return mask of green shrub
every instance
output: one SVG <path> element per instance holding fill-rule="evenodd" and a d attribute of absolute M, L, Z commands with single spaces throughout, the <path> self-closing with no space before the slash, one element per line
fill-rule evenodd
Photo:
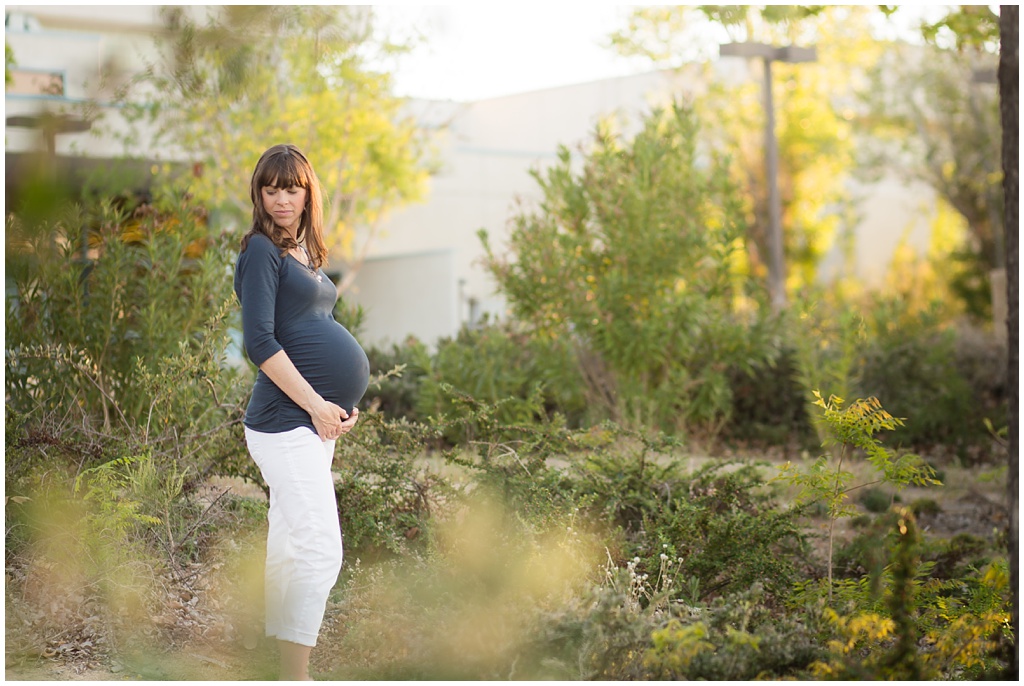
<path fill-rule="evenodd" d="M 759 582 L 774 595 L 785 596 L 796 571 L 795 558 L 804 545 L 796 511 L 779 508 L 756 466 L 750 465 L 734 467 L 728 463 L 712 463 L 691 474 L 684 474 L 678 461 L 661 453 L 669 445 L 646 438 L 633 445 L 618 443 L 576 462 L 571 473 L 577 498 L 587 498 L 589 518 L 621 528 L 623 537 L 621 556 L 640 578 L 650 597 L 662 592 L 695 604 Z"/>
<path fill-rule="evenodd" d="M 971 576 L 971 572 L 984 567 L 992 562 L 992 544 L 979 536 L 967 533 L 959 533 L 950 538 L 931 541 L 927 541 L 922 550 L 922 559 L 933 564 L 930 571 L 932 578 L 950 580 L 961 579 Z"/>
<path fill-rule="evenodd" d="M 781 678 L 800 675 L 816 660 L 824 655 L 815 622 L 788 615 L 780 616 L 764 607 L 760 584 L 755 584 L 748 589 L 718 599 L 696 618 L 677 618 L 652 633 L 652 646 L 645 654 L 645 665 L 651 670 L 648 678 L 660 680 L 671 679 L 729 681 Z"/>
<path fill-rule="evenodd" d="M 454 409 L 426 424 L 388 416 L 371 408 L 361 414 L 360 429 L 339 445 L 337 494 L 347 546 L 354 551 L 400 553 L 421 548 L 437 516 L 456 504 L 460 485 L 490 494 L 502 509 L 515 513 L 520 520 L 541 523 L 574 510 L 571 485 L 559 470 L 549 467 L 546 459 L 579 446 L 580 438 L 566 427 L 557 413 L 550 422 L 540 407 L 537 393 L 523 401 L 524 419 L 509 421 L 499 417 L 509 400 L 489 403 L 459 392 L 445 384 L 438 384 L 437 393 L 443 404 Z M 467 443 L 436 453 L 433 467 L 428 466 L 427 449 L 438 444 L 443 435 L 466 435 Z M 445 477 L 438 473 L 442 468 L 449 473 Z"/>
<path fill-rule="evenodd" d="M 881 397 L 894 416 L 912 418 L 885 439 L 891 444 L 911 446 L 955 445 L 961 457 L 979 452 L 966 447 L 989 444 L 984 421 L 989 420 L 997 427 L 1005 425 L 1005 389 L 1006 347 L 997 338 L 967 326 L 952 327 L 942 306 L 936 302 L 929 308 L 915 307 L 908 298 L 873 293 L 860 302 L 844 302 L 835 294 L 823 293 L 797 304 L 789 321 L 787 344 L 795 350 L 797 377 L 805 392 L 828 386 L 838 396 Z M 992 451 L 987 448 L 980 453 L 987 457 Z"/>
<path fill-rule="evenodd" d="M 463 328 L 455 338 L 441 340 L 421 382 L 416 407 L 419 417 L 445 417 L 448 421 L 465 418 L 470 408 L 458 398 L 468 396 L 479 402 L 496 404 L 494 418 L 497 422 L 508 424 L 546 420 L 560 414 L 572 426 L 578 426 L 587 411 L 577 364 L 572 351 L 564 341 L 531 336 L 511 324 L 494 324 L 475 329 Z M 470 420 L 446 427 L 443 434 L 451 442 L 457 444 L 471 440 L 483 429 Z"/>
<path fill-rule="evenodd" d="M 797 364 L 794 351 L 784 348 L 773 361 L 757 365 L 749 372 L 734 366 L 729 369 L 732 404 L 728 422 L 724 429 L 725 438 L 749 440 L 776 445 L 805 444 L 814 437 L 804 400 L 804 391 L 797 379 Z"/>
<path fill-rule="evenodd" d="M 923 546 L 912 512 L 905 508 L 896 508 L 878 521 L 872 545 L 861 546 L 874 558 L 866 564 L 870 572 L 857 579 L 841 580 L 835 587 L 835 606 L 841 610 L 826 609 L 825 616 L 832 625 L 838 640 L 829 641 L 830 658 L 811 667 L 817 678 L 864 679 L 922 679 L 991 678 L 1006 666 L 1000 651 L 1013 639 L 1010 629 L 1008 577 L 1005 560 L 996 560 L 981 570 L 972 570 L 961 578 L 945 580 L 932 576 L 937 565 L 927 559 L 928 544 Z M 811 606 L 828 596 L 821 580 L 797 584 L 793 599 L 795 605 Z"/>
<path fill-rule="evenodd" d="M 873 300 L 867 315 L 868 341 L 861 352 L 859 393 L 885 397 L 892 413 L 913 418 L 894 433 L 891 439 L 909 445 L 949 445 L 957 447 L 961 458 L 971 454 L 965 447 L 990 442 L 985 422 L 990 421 L 996 426 L 1004 426 L 1006 419 L 1006 391 L 1005 387 L 1006 347 L 997 337 L 966 326 L 949 327 L 930 311 L 911 313 L 903 300 L 878 298 Z M 987 458 L 991 451 L 985 450 L 981 454 Z"/>
<path fill-rule="evenodd" d="M 424 545 L 432 518 L 443 505 L 447 492 L 446 483 L 416 463 L 424 454 L 423 438 L 428 434 L 426 428 L 401 418 L 394 419 L 368 409 L 360 414 L 360 429 L 338 444 L 335 489 L 347 551 L 370 558 L 404 553 Z"/>
<path fill-rule="evenodd" d="M 540 390 L 536 389 L 525 405 L 533 407 L 534 419 L 511 423 L 500 421 L 499 416 L 507 400 L 494 403 L 482 402 L 442 384 L 441 389 L 459 409 L 452 420 L 445 416 L 435 421 L 437 434 L 450 434 L 453 429 L 474 436 L 470 444 L 445 451 L 444 458 L 451 465 L 467 471 L 475 485 L 499 500 L 502 508 L 515 513 L 519 521 L 542 525 L 573 513 L 590 502 L 589 496 L 577 492 L 571 475 L 557 465 L 584 450 L 613 440 L 620 430 L 612 425 L 604 425 L 608 430 L 573 430 L 566 426 L 562 415 L 556 414 L 549 419 L 541 409 Z"/>
<path fill-rule="evenodd" d="M 649 436 L 641 432 L 625 432 L 628 440 L 615 440 L 616 428 L 612 425 L 605 425 L 606 436 L 599 450 L 588 451 L 574 460 L 572 473 L 577 493 L 588 498 L 590 506 L 596 517 L 621 528 L 631 535 L 640 531 L 647 516 L 656 511 L 677 492 L 682 480 L 681 465 L 664 452 L 676 442 L 663 435 Z"/>
<path fill-rule="evenodd" d="M 529 633 L 530 638 L 516 657 L 523 664 L 525 674 L 536 679 L 565 680 L 645 680 L 650 671 L 643 664 L 644 651 L 650 644 L 650 632 L 662 624 L 653 607 L 638 611 L 627 590 L 628 580 L 617 586 L 612 584 L 596 585 L 565 603 L 537 616 Z"/>
<path fill-rule="evenodd" d="M 1005 430 L 1008 414 L 1008 393 L 1006 372 L 1008 352 L 1006 342 L 995 334 L 963 326 L 957 328 L 954 360 L 959 374 L 965 380 L 970 391 L 971 402 L 968 426 L 970 432 L 964 442 L 978 443 L 987 448 L 974 455 L 962 445 L 958 453 L 962 460 L 968 464 L 984 461 L 999 462 L 1004 450 L 991 436 Z M 991 431 L 985 424 L 989 422 L 994 426 Z"/>
<path fill-rule="evenodd" d="M 857 529 L 863 528 L 871 524 L 874 518 L 869 514 L 860 514 L 851 518 L 850 522 L 851 526 Z"/>
<path fill-rule="evenodd" d="M 600 124 L 580 165 L 564 147 L 551 168 L 534 174 L 542 195 L 538 209 L 522 211 L 513 218 L 507 256 L 496 254 L 482 231 L 487 266 L 516 316 L 534 330 L 575 346 L 579 352 L 590 404 L 604 408 L 610 418 L 628 425 L 652 427 L 671 432 L 697 427 L 713 431 L 722 424 L 731 404 L 727 371 L 731 365 L 750 370 L 765 354 L 751 334 L 746 315 L 759 290 L 743 271 L 744 232 L 747 218 L 739 192 L 731 182 L 726 158 L 700 150 L 700 122 L 691 108 L 678 104 L 646 115 L 637 134 L 628 140 Z"/>
<path fill-rule="evenodd" d="M 240 450 L 230 427 L 240 420 L 245 389 L 243 376 L 227 365 L 228 332 L 234 308 L 228 269 L 234 240 L 208 230 L 203 212 L 185 197 L 167 196 L 153 205 L 141 205 L 131 210 L 106 201 L 97 207 L 69 207 L 61 217 L 34 225 L 9 216 L 5 239 L 8 288 L 6 299 L 5 385 L 9 410 L 31 421 L 31 429 L 58 441 L 66 433 L 85 431 L 125 440 L 137 447 L 127 452 L 150 452 L 156 460 L 171 459 L 207 469 L 231 462 Z"/>
<path fill-rule="evenodd" d="M 424 377 L 431 368 L 430 356 L 424 344 L 413 337 L 409 337 L 401 344 L 394 344 L 388 349 L 377 347 L 369 347 L 366 351 L 369 362 L 371 378 L 387 374 L 390 370 L 398 368 L 400 372 L 382 379 L 377 383 L 371 383 L 362 402 L 365 408 L 375 407 L 380 412 L 388 417 L 403 418 L 413 422 L 425 420 L 416 409 Z"/>
<path fill-rule="evenodd" d="M 794 616 L 780 616 L 764 604 L 760 584 L 717 599 L 705 608 L 693 608 L 684 603 L 664 602 L 640 607 L 627 589 L 629 581 L 611 573 L 607 582 L 536 618 L 533 639 L 516 656 L 525 678 L 568 680 L 711 680 L 728 681 L 801 676 L 824 652 L 819 642 L 817 622 Z"/>
<path fill-rule="evenodd" d="M 834 395 L 845 398 L 856 392 L 858 379 L 857 358 L 864 339 L 863 319 L 855 308 L 846 303 L 836 303 L 834 293 L 816 293 L 812 291 L 785 313 L 787 345 L 792 348 L 796 380 L 802 389 L 805 411 L 821 442 L 826 440 L 829 433 L 816 407 L 815 393 L 822 388 L 832 389 Z"/>
<path fill-rule="evenodd" d="M 868 512 L 877 513 L 881 513 L 887 511 L 893 503 L 900 499 L 894 493 L 890 493 L 880 488 L 869 487 L 862 490 L 859 494 L 858 499 L 860 503 Z"/>
<path fill-rule="evenodd" d="M 834 551 L 833 562 L 834 576 L 845 589 L 851 581 L 865 579 L 870 575 L 878 575 L 886 561 L 887 550 L 891 547 L 892 542 L 884 537 L 890 533 L 883 523 L 890 508 L 886 507 L 884 512 L 868 521 L 851 540 L 839 544 Z M 850 600 L 837 590 L 837 606 L 841 607 L 844 600 Z"/>
<path fill-rule="evenodd" d="M 677 580 L 672 589 L 673 597 L 702 602 L 758 584 L 772 597 L 785 598 L 800 566 L 799 560 L 806 551 L 797 511 L 780 507 L 768 489 L 758 467 L 746 464 L 731 470 L 729 463 L 713 463 L 682 479 L 671 496 L 646 513 L 643 525 L 644 537 L 637 540 L 634 550 L 641 559 L 640 570 L 652 576 L 663 560 L 675 561 L 673 572 Z"/>
<path fill-rule="evenodd" d="M 923 445 L 964 440 L 984 430 L 974 411 L 971 389 L 957 368 L 955 360 L 955 331 L 941 328 L 938 321 L 926 311 L 916 315 L 908 312 L 902 300 L 876 298 L 866 314 L 867 342 L 860 352 L 858 392 L 863 396 L 885 397 L 887 406 L 896 416 L 913 418 L 893 433 L 892 440 L 909 445 Z"/>
<path fill-rule="evenodd" d="M 941 508 L 937 502 L 931 498 L 919 498 L 910 503 L 909 507 L 916 517 L 920 518 L 922 515 L 927 516 L 934 516 L 941 512 Z M 944 477 L 937 472 L 936 477 L 941 480 Z"/>

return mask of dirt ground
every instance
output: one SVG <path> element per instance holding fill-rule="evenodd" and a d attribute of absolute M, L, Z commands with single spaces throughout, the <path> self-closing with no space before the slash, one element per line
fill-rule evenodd
<path fill-rule="evenodd" d="M 258 625 L 228 630 L 215 610 L 196 612 L 202 605 L 190 599 L 170 619 L 177 625 L 161 627 L 169 638 L 162 650 L 147 649 L 132 656 L 120 650 L 116 658 L 101 646 L 92 645 L 92 636 L 80 634 L 64 637 L 30 649 L 11 632 L 17 630 L 17 623 L 11 618 L 12 602 L 8 592 L 6 614 L 5 680 L 32 681 L 201 680 L 223 681 L 272 679 L 277 653 L 269 641 L 258 637 Z M 945 538 L 962 533 L 972 534 L 994 543 L 1006 524 L 1005 493 L 1005 467 L 981 467 L 970 469 L 953 466 L 941 467 L 943 487 L 911 488 L 899 494 L 899 501 L 907 505 L 919 499 L 933 499 L 939 507 L 935 513 L 919 515 L 918 525 L 926 535 Z M 313 675 L 330 673 L 345 657 L 314 651 L 312 666 Z M 325 635 L 343 630 L 340 604 L 329 604 L 324 626 Z M 209 485 L 212 493 L 231 488 L 252 497 L 262 497 L 262 493 L 253 487 L 221 480 Z M 838 536 L 849 537 L 855 532 L 849 520 L 839 520 Z M 691 469 L 708 458 L 687 458 Z M 16 579 L 8 567 L 6 578 L 8 589 Z M 139 645 L 154 645 L 151 639 Z"/>

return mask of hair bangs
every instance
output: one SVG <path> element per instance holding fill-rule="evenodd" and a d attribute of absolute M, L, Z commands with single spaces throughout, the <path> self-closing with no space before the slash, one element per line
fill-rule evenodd
<path fill-rule="evenodd" d="M 267 158 L 259 171 L 259 176 L 256 180 L 256 187 L 260 188 L 269 186 L 280 189 L 285 189 L 295 187 L 310 188 L 312 184 L 308 172 L 308 165 L 303 163 L 302 159 L 283 150 L 282 153 L 273 155 Z"/>

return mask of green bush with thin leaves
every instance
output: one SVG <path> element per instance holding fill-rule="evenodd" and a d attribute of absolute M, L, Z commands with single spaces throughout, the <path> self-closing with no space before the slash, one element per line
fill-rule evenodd
<path fill-rule="evenodd" d="M 475 329 L 463 328 L 456 337 L 441 339 L 433 356 L 419 359 L 424 372 L 419 385 L 416 407 L 417 416 L 424 418 L 445 416 L 450 419 L 465 415 L 467 408 L 459 399 L 459 395 L 472 397 L 477 402 L 495 404 L 497 421 L 510 424 L 544 420 L 560 415 L 570 426 L 580 426 L 588 410 L 582 389 L 583 382 L 576 365 L 573 351 L 566 341 L 536 336 L 513 324 L 486 324 Z M 472 421 L 445 428 L 445 438 L 454 443 L 464 443 L 487 431 Z M 446 392 L 445 385 L 454 389 L 457 393 Z"/>
<path fill-rule="evenodd" d="M 186 196 L 169 193 L 153 203 L 130 207 L 120 200 L 68 207 L 50 219 L 32 223 L 9 215 L 5 238 L 7 279 L 5 361 L 7 409 L 25 421 L 29 429 L 57 436 L 74 428 L 88 436 L 123 439 L 159 459 L 170 459 L 206 469 L 231 463 L 239 445 L 231 430 L 239 421 L 245 391 L 243 376 L 226 363 L 235 309 L 229 273 L 234 241 L 209 229 L 203 211 Z"/>
<path fill-rule="evenodd" d="M 924 485 L 942 485 L 934 476 L 934 470 L 917 455 L 898 452 L 885 446 L 875 435 L 882 431 L 891 431 L 903 424 L 902 420 L 892 416 L 884 410 L 877 398 L 859 399 L 845 408 L 843 398 L 832 396 L 826 401 L 816 389 L 814 390 L 815 404 L 822 409 L 821 417 L 826 436 L 822 446 L 833 450 L 820 456 L 802 471 L 797 470 L 788 461 L 780 470 L 777 480 L 795 485 L 800 489 L 797 495 L 797 503 L 819 502 L 824 505 L 829 523 L 827 568 L 830 602 L 832 597 L 833 559 L 835 524 L 838 519 L 856 514 L 856 509 L 849 503 L 850 493 L 857 489 L 877 483 L 884 483 L 900 490 L 911 484 Z M 877 477 L 874 481 L 850 485 L 855 475 L 843 465 L 861 454 L 875 470 Z"/>
<path fill-rule="evenodd" d="M 574 349 L 590 404 L 614 420 L 673 432 L 693 427 L 720 428 L 730 406 L 728 369 L 733 365 L 750 372 L 759 361 L 774 354 L 761 337 L 752 335 L 757 308 L 751 306 L 757 294 L 744 271 L 745 208 L 720 155 L 701 148 L 700 124 L 691 109 L 678 104 L 669 109 L 654 111 L 644 119 L 639 132 L 629 140 L 602 124 L 579 161 L 563 146 L 551 168 L 533 173 L 543 197 L 537 210 L 523 209 L 514 217 L 506 254 L 481 231 L 488 268 L 511 307 L 512 314 L 538 335 L 568 342 Z"/>

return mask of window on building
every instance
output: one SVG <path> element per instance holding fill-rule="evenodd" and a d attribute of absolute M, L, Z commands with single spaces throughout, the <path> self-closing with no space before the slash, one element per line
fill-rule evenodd
<path fill-rule="evenodd" d="M 60 72 L 55 72 L 43 70 L 31 70 L 14 67 L 10 69 L 12 80 L 6 89 L 6 94 L 63 96 L 65 92 L 64 74 Z"/>
<path fill-rule="evenodd" d="M 5 30 L 13 32 L 28 32 L 41 30 L 41 25 L 36 17 L 28 13 L 13 11 L 15 12 L 5 12 Z"/>

